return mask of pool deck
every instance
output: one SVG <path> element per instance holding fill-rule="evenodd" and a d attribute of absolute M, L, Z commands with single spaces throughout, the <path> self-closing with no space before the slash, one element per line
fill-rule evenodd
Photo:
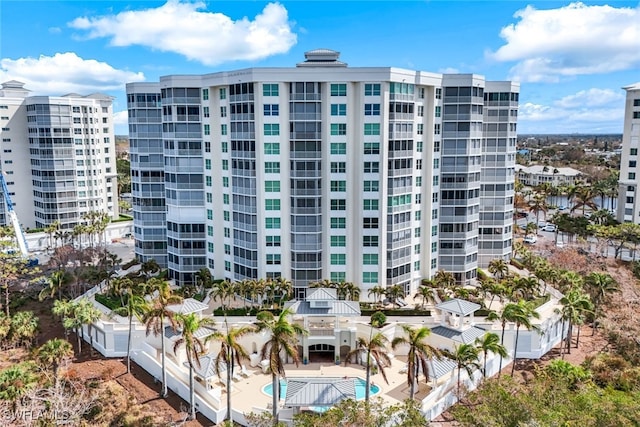
<path fill-rule="evenodd" d="M 231 388 L 232 406 L 237 412 L 249 413 L 259 408 L 266 409 L 272 403 L 272 397 L 266 394 L 262 390 L 264 386 L 271 383 L 272 378 L 269 373 L 265 374 L 258 368 L 247 368 L 251 372 L 250 376 L 233 383 Z M 388 404 L 398 404 L 409 397 L 409 390 L 406 373 L 399 373 L 405 364 L 404 360 L 394 358 L 390 367 L 384 368 L 389 384 L 386 383 L 380 373 L 371 376 L 371 382 L 380 387 L 380 392 L 374 396 L 382 398 Z M 327 363 L 310 363 L 306 365 L 287 364 L 285 368 L 288 378 L 303 377 L 359 377 L 364 379 L 366 375 L 366 368 L 357 364 L 343 365 L 338 365 Z M 420 390 L 416 397 L 423 398 L 428 394 L 429 388 L 422 377 L 420 385 Z M 221 401 L 226 405 L 226 391 L 222 391 Z"/>

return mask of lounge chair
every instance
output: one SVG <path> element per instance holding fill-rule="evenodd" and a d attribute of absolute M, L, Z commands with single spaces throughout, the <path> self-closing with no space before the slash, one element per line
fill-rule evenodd
<path fill-rule="evenodd" d="M 408 369 L 408 365 L 406 364 L 400 369 L 399 373 L 403 374 L 406 373 L 407 373 Z"/>
<path fill-rule="evenodd" d="M 247 369 L 245 365 L 242 365 L 241 369 L 240 374 L 245 377 L 249 377 L 251 374 Z"/>

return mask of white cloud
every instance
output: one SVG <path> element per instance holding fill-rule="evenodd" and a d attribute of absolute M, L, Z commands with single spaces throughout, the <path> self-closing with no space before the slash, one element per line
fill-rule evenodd
<path fill-rule="evenodd" d="M 517 12 L 513 15 L 520 21 L 504 27 L 500 34 L 507 43 L 494 52 L 489 52 L 488 56 L 498 61 L 519 61 L 512 69 L 510 78 L 521 81 L 536 82 L 556 82 L 565 77 L 586 74 L 597 74 L 630 69 L 640 66 L 640 5 L 635 8 L 617 8 L 606 5 L 595 5 L 589 6 L 579 2 L 556 9 L 538 10 L 531 6 Z"/>
<path fill-rule="evenodd" d="M 62 30 L 58 27 L 50 27 L 48 30 L 50 34 L 60 34 Z"/>
<path fill-rule="evenodd" d="M 548 133 L 552 130 L 557 133 L 564 132 L 592 133 L 607 132 L 621 132 L 624 113 L 624 95 L 609 89 L 602 89 L 592 88 L 569 95 L 552 102 L 551 105 L 545 105 L 527 102 L 520 105 L 518 118 L 520 133 Z"/>
<path fill-rule="evenodd" d="M 104 92 L 116 90 L 123 90 L 126 82 L 144 81 L 144 73 L 117 69 L 106 63 L 91 59 L 84 59 L 71 52 L 66 53 L 58 53 L 53 56 L 41 56 L 37 58 L 30 57 L 14 59 L 6 58 L 0 59 L 0 81 L 17 80 L 26 83 L 25 87 L 35 94 L 50 95 L 61 95 L 73 92 L 81 94 L 87 94 L 95 92 Z"/>
<path fill-rule="evenodd" d="M 113 119 L 114 125 L 118 126 L 123 125 L 128 125 L 128 112 L 129 111 L 125 110 L 124 111 L 114 112 L 113 115 Z"/>
<path fill-rule="evenodd" d="M 459 69 L 451 67 L 446 67 L 448 68 L 443 68 L 437 71 L 440 73 L 445 74 L 455 74 L 460 73 Z"/>
<path fill-rule="evenodd" d="M 229 61 L 244 60 L 257 60 L 276 54 L 287 52 L 297 42 L 297 36 L 293 33 L 286 8 L 278 3 L 269 3 L 252 21 L 245 17 L 235 21 L 221 13 L 204 11 L 206 6 L 203 2 L 189 3 L 178 0 L 170 0 L 161 7 L 134 11 L 125 11 L 117 14 L 98 17 L 79 17 L 69 23 L 69 27 L 86 31 L 86 37 L 90 39 L 108 37 L 112 46 L 122 46 L 141 45 L 156 50 L 181 54 L 187 58 L 210 66 Z"/>

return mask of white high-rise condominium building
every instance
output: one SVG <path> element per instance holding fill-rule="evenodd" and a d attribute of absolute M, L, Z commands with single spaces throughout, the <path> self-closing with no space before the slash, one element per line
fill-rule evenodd
<path fill-rule="evenodd" d="M 169 268 L 170 276 L 181 282 L 192 282 L 196 271 L 207 266 L 216 278 L 237 280 L 282 277 L 292 280 L 298 298 L 303 296 L 310 282 L 324 280 L 353 282 L 362 288 L 361 298 L 369 300 L 368 289 L 376 285 L 402 285 L 408 294 L 440 268 L 454 273 L 459 282 L 473 281 L 479 261 L 510 256 L 518 85 L 506 82 L 487 82 L 479 75 L 446 75 L 393 68 L 351 68 L 339 61 L 337 52 L 321 49 L 305 53 L 306 60 L 293 68 L 255 68 L 203 75 L 162 77 L 158 83 L 134 83 L 127 85 L 136 255 L 143 260 L 154 258 Z M 481 242 L 488 248 L 486 257 L 478 248 Z"/>
<path fill-rule="evenodd" d="M 620 173 L 619 180 L 619 193 L 617 207 L 617 220 L 621 222 L 632 222 L 640 224 L 640 194 L 638 194 L 640 178 L 640 174 L 639 155 L 638 151 L 640 147 L 640 82 L 633 85 L 622 88 L 626 90 L 626 98 Z"/>
<path fill-rule="evenodd" d="M 70 229 L 82 222 L 82 216 L 89 211 L 105 212 L 112 218 L 118 218 L 117 179 L 114 130 L 112 120 L 112 98 L 101 94 L 84 95 L 70 94 L 58 97 L 44 96 L 30 96 L 23 83 L 9 80 L 0 86 L 0 111 L 1 137 L 0 166 L 18 217 L 24 228 L 41 228 L 59 220 L 62 229 Z M 0 193 L 0 224 L 7 224 L 5 197 Z"/>

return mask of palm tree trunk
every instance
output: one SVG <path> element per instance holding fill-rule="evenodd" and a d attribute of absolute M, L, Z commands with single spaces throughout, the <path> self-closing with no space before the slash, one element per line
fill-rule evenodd
<path fill-rule="evenodd" d="M 365 402 L 368 403 L 369 402 L 370 392 L 370 379 L 371 375 L 370 372 L 370 350 L 367 351 L 366 372 L 366 383 L 365 398 Z"/>
<path fill-rule="evenodd" d="M 272 373 L 272 391 L 273 389 L 272 398 L 272 409 L 273 421 L 275 427 L 278 423 L 278 406 L 280 390 L 279 378 L 277 373 Z"/>
<path fill-rule="evenodd" d="M 460 397 L 460 382 L 461 368 L 462 367 L 458 366 L 457 381 L 457 389 L 458 397 Z"/>
<path fill-rule="evenodd" d="M 564 361 L 564 339 L 561 339 L 561 344 L 562 342 L 560 349 L 561 353 L 561 357 Z M 561 331 L 564 332 L 565 322 L 564 318 L 562 322 L 562 327 Z"/>
<path fill-rule="evenodd" d="M 500 378 L 501 374 L 502 367 L 503 363 L 503 357 L 501 354 L 500 356 L 499 368 L 498 373 L 498 378 Z M 505 329 L 505 325 L 502 326 L 501 345 L 504 345 L 504 339 Z"/>
<path fill-rule="evenodd" d="M 513 359 L 512 366 L 511 376 L 513 376 L 515 372 L 515 368 L 517 357 L 517 346 L 519 335 L 519 329 L 520 325 L 517 325 L 516 332 L 514 347 Z"/>
<path fill-rule="evenodd" d="M 132 313 L 129 313 L 129 330 L 127 348 L 127 373 L 130 373 L 130 354 L 132 335 Z"/>
<path fill-rule="evenodd" d="M 163 323 L 163 316 L 160 320 L 162 326 L 161 327 L 161 353 L 162 384 L 161 397 L 166 398 L 168 394 L 167 377 L 166 373 L 165 350 L 165 337 Z"/>
<path fill-rule="evenodd" d="M 194 377 L 193 372 L 193 367 L 190 363 L 189 377 L 190 397 L 190 414 L 189 416 L 190 420 L 195 420 L 196 417 L 195 402 Z"/>
<path fill-rule="evenodd" d="M 76 328 L 77 341 L 78 345 L 78 354 L 81 354 L 82 350 L 81 342 L 82 338 L 82 326 L 80 326 Z"/>
<path fill-rule="evenodd" d="M 581 329 L 581 325 L 579 323 L 578 328 L 578 330 L 576 342 L 576 348 L 578 348 L 579 344 L 580 333 Z"/>
<path fill-rule="evenodd" d="M 487 374 L 486 371 L 487 355 L 488 353 L 485 349 L 484 353 L 483 366 L 483 375 L 486 379 Z"/>
<path fill-rule="evenodd" d="M 230 355 L 228 364 L 227 369 L 227 420 L 229 420 L 229 425 L 233 426 L 232 412 L 231 401 L 231 392 L 234 363 L 233 352 L 232 348 L 229 351 Z"/>
<path fill-rule="evenodd" d="M 418 368 L 417 363 L 414 363 L 414 374 L 411 379 L 410 390 L 410 399 L 413 400 L 415 395 L 415 385 L 418 374 Z"/>
<path fill-rule="evenodd" d="M 567 350 L 567 354 L 571 354 L 570 353 L 571 346 L 572 332 L 573 323 L 570 319 L 568 327 L 568 331 L 566 341 Z"/>

